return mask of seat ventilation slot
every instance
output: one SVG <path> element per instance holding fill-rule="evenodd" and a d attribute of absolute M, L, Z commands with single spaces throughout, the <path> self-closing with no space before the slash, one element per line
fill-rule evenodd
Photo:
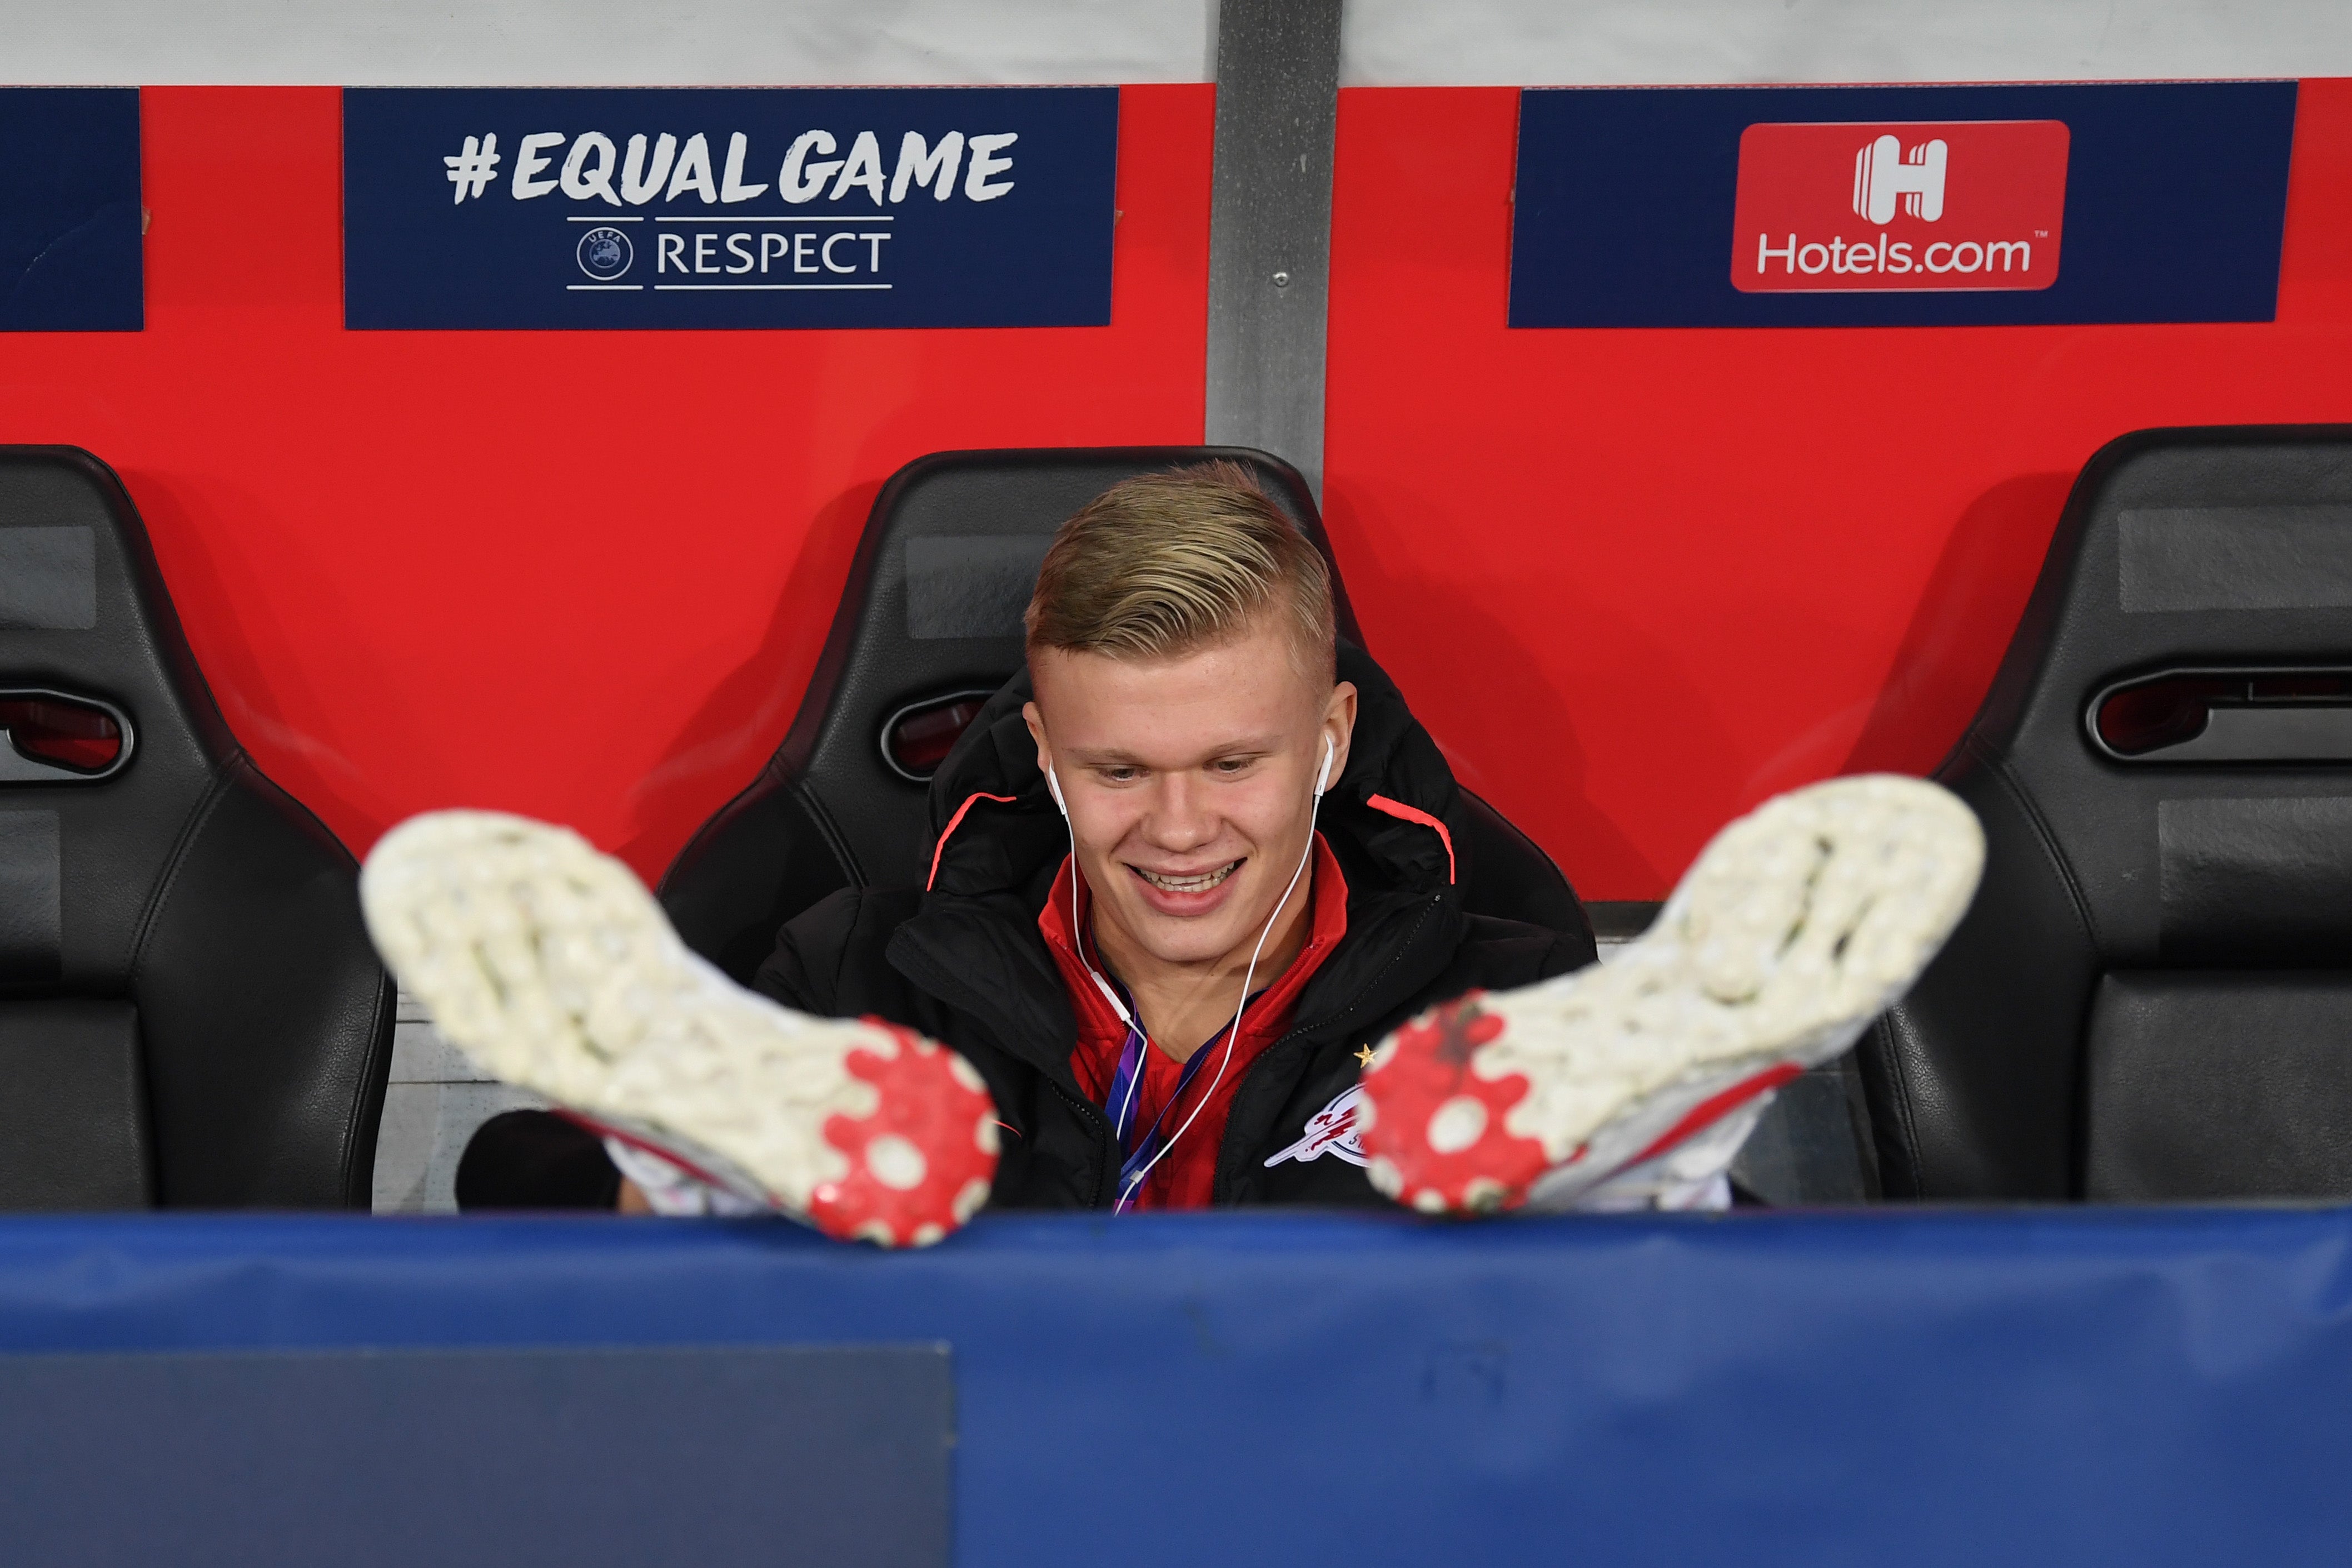
<path fill-rule="evenodd" d="M 128 716 L 110 703 L 44 689 L 0 688 L 0 784 L 95 782 L 119 773 L 131 758 L 133 737 Z"/>
<path fill-rule="evenodd" d="M 883 724 L 880 737 L 881 752 L 887 766 L 899 777 L 919 784 L 928 783 L 963 733 L 994 693 L 993 689 L 962 691 L 929 697 L 897 709 Z"/>
<path fill-rule="evenodd" d="M 2094 696 L 2084 716 L 2093 747 L 2111 759 L 2128 763 L 2208 764 L 2352 762 L 2352 668 L 2179 668 L 2109 685 Z"/>

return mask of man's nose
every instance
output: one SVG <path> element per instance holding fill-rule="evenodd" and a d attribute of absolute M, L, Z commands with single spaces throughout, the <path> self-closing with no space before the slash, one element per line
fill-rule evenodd
<path fill-rule="evenodd" d="M 1154 800 L 1142 825 L 1146 838 L 1156 847 L 1178 852 L 1187 852 L 1217 838 L 1222 823 L 1212 807 L 1201 780 L 1187 773 L 1166 774 L 1155 781 Z"/>

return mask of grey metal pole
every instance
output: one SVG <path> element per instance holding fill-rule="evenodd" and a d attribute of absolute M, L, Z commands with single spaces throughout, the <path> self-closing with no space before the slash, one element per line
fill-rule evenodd
<path fill-rule="evenodd" d="M 1319 503 L 1322 491 L 1326 346 L 1331 189 L 1341 0 L 1220 0 L 1216 52 L 1217 95 L 1209 281 L 1206 412 L 1207 442 L 1262 448 L 1290 462 L 1306 476 Z"/>

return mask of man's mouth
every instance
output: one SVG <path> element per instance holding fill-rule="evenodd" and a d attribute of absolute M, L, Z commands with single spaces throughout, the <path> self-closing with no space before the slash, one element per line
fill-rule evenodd
<path fill-rule="evenodd" d="M 1171 894 L 1196 894 L 1216 887 L 1244 862 L 1238 859 L 1211 871 L 1181 876 L 1155 873 L 1138 866 L 1129 868 L 1152 886 Z"/>

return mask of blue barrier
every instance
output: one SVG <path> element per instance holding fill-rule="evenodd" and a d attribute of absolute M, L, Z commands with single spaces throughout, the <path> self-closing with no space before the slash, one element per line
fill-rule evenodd
<path fill-rule="evenodd" d="M 1524 1220 L 1468 1226 L 1311 1214 L 987 1218 L 937 1249 L 897 1256 L 829 1244 L 782 1224 L 546 1218 L 506 1221 L 224 1217 L 16 1219 L 0 1225 L 0 1351 L 43 1353 L 191 1348 L 951 1343 L 956 1389 L 955 1562 L 967 1564 L 1287 1563 L 1877 1563 L 2308 1562 L 2339 1557 L 2352 1526 L 2352 1211 L 2074 1209 Z"/>

